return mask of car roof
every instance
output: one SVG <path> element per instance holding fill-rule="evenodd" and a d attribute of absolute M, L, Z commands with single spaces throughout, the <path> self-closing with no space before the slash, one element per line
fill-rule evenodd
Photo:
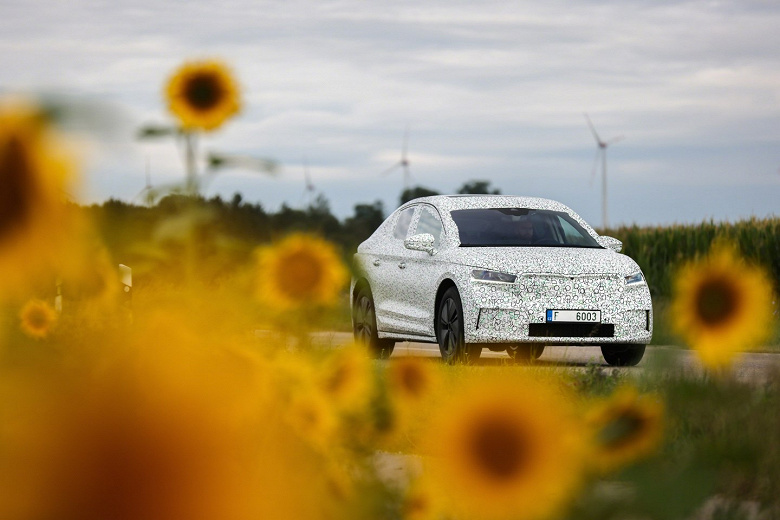
<path fill-rule="evenodd" d="M 408 202 L 404 205 L 414 204 L 423 202 L 431 204 L 445 211 L 450 211 L 462 209 L 496 208 L 509 207 L 518 207 L 534 209 L 546 209 L 556 211 L 565 211 L 571 213 L 571 209 L 559 202 L 549 199 L 535 197 L 504 195 L 436 195 L 438 196 L 421 197 Z"/>

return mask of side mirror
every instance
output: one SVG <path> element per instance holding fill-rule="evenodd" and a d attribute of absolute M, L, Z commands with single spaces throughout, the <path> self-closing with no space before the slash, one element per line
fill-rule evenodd
<path fill-rule="evenodd" d="M 404 240 L 404 244 L 405 248 L 411 250 L 424 251 L 433 256 L 437 252 L 434 246 L 435 239 L 431 233 L 420 233 L 412 236 Z"/>
<path fill-rule="evenodd" d="M 615 238 L 608 236 L 599 236 L 597 241 L 601 246 L 612 250 L 619 253 L 622 249 L 622 242 Z"/>

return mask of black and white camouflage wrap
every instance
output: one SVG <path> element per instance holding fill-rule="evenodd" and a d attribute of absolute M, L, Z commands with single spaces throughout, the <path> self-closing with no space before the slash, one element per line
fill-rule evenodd
<path fill-rule="evenodd" d="M 354 259 L 354 275 L 351 287 L 353 296 L 356 282 L 368 283 L 373 293 L 379 338 L 435 342 L 436 295 L 442 284 L 455 284 L 463 306 L 465 342 L 470 343 L 526 343 L 561 344 L 650 343 L 653 324 L 651 296 L 646 282 L 628 285 L 625 278 L 641 270 L 630 257 L 607 248 L 601 249 L 565 247 L 459 247 L 458 229 L 449 212 L 453 210 L 479 208 L 518 208 L 543 209 L 566 212 L 600 243 L 607 244 L 581 217 L 561 203 L 547 199 L 509 196 L 434 196 L 410 201 L 390 215 L 371 237 L 360 245 Z M 614 337 L 529 337 L 529 323 L 545 323 L 547 309 L 600 310 L 602 323 L 614 325 Z M 433 211 L 441 220 L 443 232 L 435 253 L 407 249 L 402 239 L 394 237 L 393 233 L 399 213 L 410 207 L 416 208 L 407 237 L 414 236 L 422 211 Z M 491 282 L 472 279 L 471 272 L 475 269 L 491 270 L 518 276 L 514 283 Z"/>

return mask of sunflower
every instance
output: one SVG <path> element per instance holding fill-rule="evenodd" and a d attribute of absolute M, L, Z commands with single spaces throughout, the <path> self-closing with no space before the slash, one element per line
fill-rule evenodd
<path fill-rule="evenodd" d="M 28 302 L 22 309 L 20 313 L 21 328 L 24 333 L 33 338 L 40 339 L 44 338 L 50 333 L 56 322 L 58 316 L 53 307 L 44 301 L 36 299 Z"/>
<path fill-rule="evenodd" d="M 423 359 L 414 357 L 392 358 L 388 364 L 385 375 L 385 390 L 384 394 L 388 409 L 388 417 L 392 419 L 394 433 L 400 433 L 419 423 L 427 414 L 440 386 L 440 375 L 433 364 Z"/>
<path fill-rule="evenodd" d="M 559 512 L 574 496 L 584 475 L 585 439 L 578 434 L 580 424 L 560 386 L 548 381 L 497 378 L 492 380 L 474 380 L 453 391 L 428 425 L 423 439 L 427 447 L 430 482 L 436 486 L 435 493 L 456 516 L 496 519 L 508 517 L 527 520 L 547 518 Z"/>
<path fill-rule="evenodd" d="M 392 359 L 387 368 L 387 383 L 388 391 L 392 397 L 401 402 L 414 404 L 418 403 L 431 396 L 438 385 L 438 375 L 429 362 L 417 357 L 404 357 Z"/>
<path fill-rule="evenodd" d="M 298 394 L 292 401 L 286 415 L 287 421 L 300 436 L 316 447 L 323 448 L 327 447 L 337 426 L 337 419 L 332 406 L 321 395 L 312 392 Z"/>
<path fill-rule="evenodd" d="M 34 107 L 20 103 L 6 105 L 0 105 L 0 274 L 0 293 L 19 292 L 41 277 L 42 273 L 56 263 L 63 260 L 62 247 L 69 242 L 69 220 L 63 200 L 63 190 L 66 182 L 73 174 L 74 167 L 64 148 L 62 140 L 56 135 L 40 112 Z"/>
<path fill-rule="evenodd" d="M 170 111 L 178 118 L 183 128 L 187 130 L 198 129 L 208 131 L 215 130 L 240 110 L 239 88 L 229 69 L 219 61 L 204 61 L 184 63 L 173 75 L 167 83 L 166 94 Z"/>
<path fill-rule="evenodd" d="M 402 517 L 406 520 L 432 520 L 440 517 L 440 508 L 436 501 L 434 496 L 431 491 L 431 485 L 423 478 L 418 478 L 408 487 L 402 501 L 401 506 Z"/>
<path fill-rule="evenodd" d="M 719 243 L 704 260 L 687 263 L 676 276 L 671 310 L 674 330 L 694 348 L 703 364 L 712 369 L 724 368 L 731 363 L 736 353 L 759 344 L 767 338 L 770 330 L 772 297 L 771 283 L 762 269 L 747 264 L 738 257 L 733 248 Z"/>
<path fill-rule="evenodd" d="M 640 394 L 632 387 L 625 387 L 618 390 L 607 400 L 597 405 L 588 413 L 586 421 L 593 430 L 592 464 L 601 472 L 605 473 L 615 470 L 650 454 L 658 447 L 663 436 L 664 410 L 662 403 L 655 397 Z"/>
<path fill-rule="evenodd" d="M 96 365 L 100 370 L 85 370 L 77 380 L 60 377 L 50 384 L 5 384 L 0 389 L 2 402 L 24 403 L 25 409 L 0 408 L 0 421 L 14 428 L 0 428 L 0 451 L 4 467 L 0 475 L 0 518 L 62 518 L 136 520 L 183 518 L 194 520 L 247 520 L 259 518 L 337 518 L 326 460 L 292 430 L 284 418 L 285 410 L 271 400 L 258 399 L 251 364 L 234 356 L 203 356 L 201 350 L 159 341 L 117 358 L 110 355 Z M 153 352 L 162 345 L 170 352 Z"/>
<path fill-rule="evenodd" d="M 315 236 L 304 234 L 293 234 L 274 245 L 263 247 L 258 250 L 258 276 L 257 293 L 259 298 L 271 306 L 281 310 L 286 310 L 317 305 L 329 305 L 335 302 L 348 278 L 347 272 L 334 246 L 329 242 Z"/>
<path fill-rule="evenodd" d="M 368 402 L 371 396 L 372 384 L 372 364 L 364 349 L 358 345 L 353 345 L 339 350 L 328 359 L 324 367 L 319 380 L 319 388 L 323 395 L 342 410 L 355 410 Z"/>

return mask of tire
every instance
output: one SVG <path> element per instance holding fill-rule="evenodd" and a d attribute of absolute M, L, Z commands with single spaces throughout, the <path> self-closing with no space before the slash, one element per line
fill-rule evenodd
<path fill-rule="evenodd" d="M 460 363 L 470 364 L 475 362 L 479 359 L 482 349 L 482 344 L 466 344 L 464 340 L 464 323 L 461 299 L 456 287 L 451 287 L 443 294 L 436 313 L 436 335 L 443 361 L 449 364 Z"/>
<path fill-rule="evenodd" d="M 371 353 L 375 358 L 384 359 L 388 359 L 394 350 L 395 341 L 391 339 L 379 338 L 377 332 L 376 317 L 374 303 L 370 289 L 365 286 L 359 290 L 354 302 L 352 314 L 353 322 L 353 332 L 355 341 L 366 345 Z"/>
<path fill-rule="evenodd" d="M 539 358 L 542 354 L 545 348 L 545 345 L 533 344 L 520 344 L 518 345 L 509 345 L 506 347 L 506 351 L 512 361 L 519 363 L 526 363 L 531 362 Z"/>
<path fill-rule="evenodd" d="M 602 354 L 606 362 L 612 366 L 635 366 L 641 361 L 645 353 L 646 345 L 642 344 L 609 344 L 601 346 Z"/>

